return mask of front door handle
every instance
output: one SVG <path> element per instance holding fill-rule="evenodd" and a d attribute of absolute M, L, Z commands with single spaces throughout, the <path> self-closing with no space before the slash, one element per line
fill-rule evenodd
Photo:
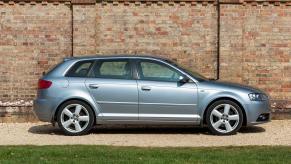
<path fill-rule="evenodd" d="M 151 87 L 147 86 L 142 86 L 141 89 L 145 91 L 150 91 L 151 89 Z"/>
<path fill-rule="evenodd" d="M 99 85 L 97 84 L 89 84 L 89 88 L 94 89 L 100 88 L 99 87 Z"/>

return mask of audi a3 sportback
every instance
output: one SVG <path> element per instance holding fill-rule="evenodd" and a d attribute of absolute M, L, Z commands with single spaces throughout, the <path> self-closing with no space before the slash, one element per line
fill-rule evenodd
<path fill-rule="evenodd" d="M 212 133 L 218 135 L 228 135 L 236 133 L 243 126 L 253 125 L 270 121 L 270 114 L 269 101 L 267 95 L 263 92 L 254 88 L 237 84 L 220 82 L 209 80 L 198 74 L 182 67 L 169 60 L 147 56 L 104 56 L 73 58 L 67 58 L 50 71 L 39 80 L 37 98 L 34 102 L 34 111 L 39 119 L 46 122 L 58 123 L 59 127 L 68 135 L 79 135 L 86 134 L 96 124 L 151 124 L 160 125 L 164 124 L 169 125 L 207 125 Z"/>

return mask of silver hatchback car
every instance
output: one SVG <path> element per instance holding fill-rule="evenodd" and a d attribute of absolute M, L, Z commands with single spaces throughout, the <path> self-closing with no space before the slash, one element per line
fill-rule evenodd
<path fill-rule="evenodd" d="M 197 73 L 187 70 L 171 61 L 165 59 L 147 56 L 132 56 L 121 55 L 117 56 L 104 56 L 73 58 L 67 58 L 50 71 L 39 80 L 37 97 L 34 103 L 34 112 L 41 121 L 57 123 L 66 135 L 79 135 L 86 134 L 96 124 L 134 124 L 177 125 L 206 125 L 214 135 L 227 135 L 234 134 L 243 126 L 258 124 L 270 121 L 270 110 L 268 96 L 260 90 L 250 87 L 237 84 L 213 81 L 205 78 Z"/>

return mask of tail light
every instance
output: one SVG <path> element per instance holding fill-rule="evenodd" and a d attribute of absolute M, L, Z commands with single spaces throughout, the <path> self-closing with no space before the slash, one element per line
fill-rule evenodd
<path fill-rule="evenodd" d="M 49 88 L 52 84 L 52 82 L 50 81 L 45 80 L 41 79 L 40 79 L 38 83 L 38 89 L 45 89 Z"/>

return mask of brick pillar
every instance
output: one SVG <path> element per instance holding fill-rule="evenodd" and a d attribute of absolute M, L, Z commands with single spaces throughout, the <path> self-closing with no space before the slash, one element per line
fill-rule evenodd
<path fill-rule="evenodd" d="M 245 41 L 243 37 L 244 16 L 243 18 L 244 10 L 244 6 L 242 5 L 225 4 L 221 4 L 220 17 L 220 72 L 220 79 L 223 80 L 236 82 L 241 83 L 243 82 L 243 65 L 244 43 Z M 225 1 L 221 3 L 226 3 Z"/>
<path fill-rule="evenodd" d="M 96 9 L 95 5 L 96 1 L 94 0 L 72 0 L 72 8 L 73 20 L 72 24 L 73 28 L 73 55 L 76 56 L 87 55 L 91 55 L 96 54 Z"/>

